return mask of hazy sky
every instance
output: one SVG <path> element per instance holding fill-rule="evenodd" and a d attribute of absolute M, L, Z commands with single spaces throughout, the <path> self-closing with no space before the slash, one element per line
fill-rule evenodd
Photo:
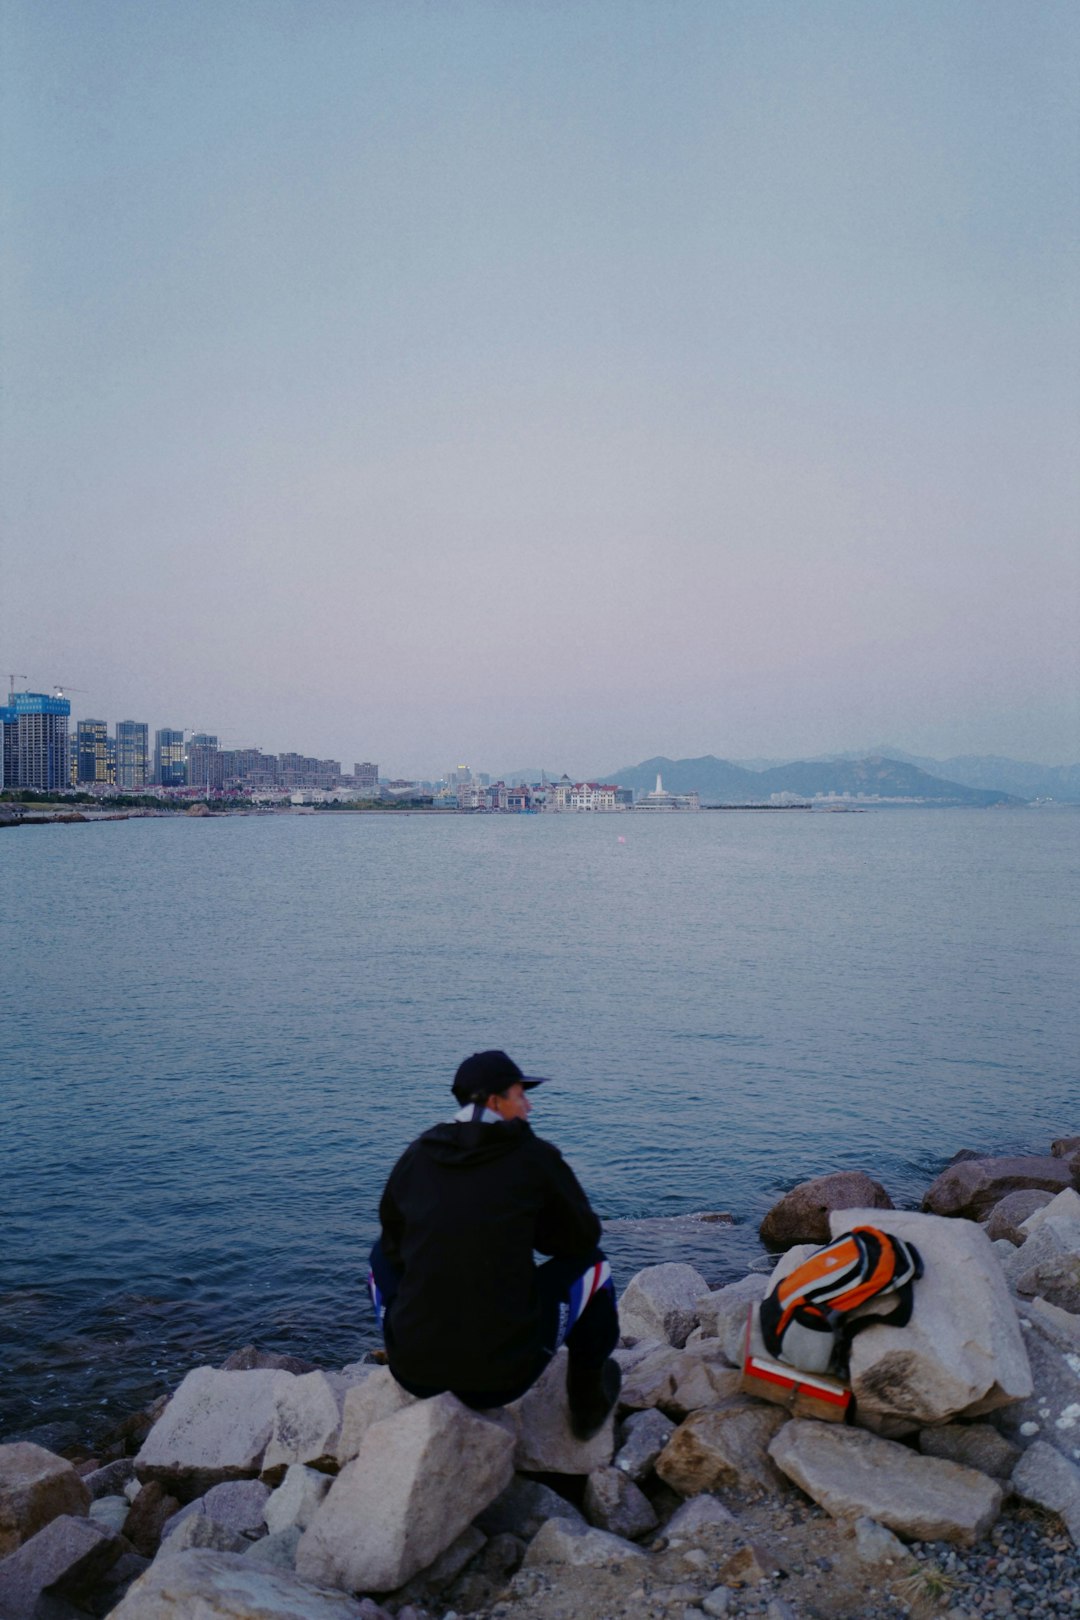
<path fill-rule="evenodd" d="M 428 0 L 0 0 L 3 29 L 2 664 L 39 689 L 69 682 L 74 714 L 216 730 L 224 743 L 374 760 L 393 772 L 431 774 L 454 762 L 598 771 L 654 754 L 793 755 L 890 741 L 919 753 L 998 752 L 1055 762 L 1080 758 L 1078 239 L 1080 235 L 1080 13 L 1072 0 Z"/>

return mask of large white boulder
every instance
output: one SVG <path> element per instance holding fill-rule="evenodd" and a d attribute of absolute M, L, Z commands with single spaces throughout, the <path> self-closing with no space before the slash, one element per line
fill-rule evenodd
<path fill-rule="evenodd" d="M 222 1481 L 257 1477 L 271 1436 L 278 1395 L 296 1376 L 280 1370 L 226 1371 L 203 1366 L 188 1373 L 145 1440 L 134 1462 L 139 1480 L 159 1482 L 181 1500 L 190 1500 Z"/>
<path fill-rule="evenodd" d="M 952 1462 L 920 1455 L 902 1445 L 855 1428 L 796 1418 L 786 1423 L 768 1447 L 777 1466 L 834 1518 L 853 1519 L 868 1516 L 906 1539 L 956 1542 L 970 1546 L 989 1530 L 1000 1512 L 1003 1496 L 1001 1485 L 980 1473 Z"/>
<path fill-rule="evenodd" d="M 337 1477 L 299 1543 L 296 1568 L 304 1578 L 348 1590 L 387 1591 L 398 1587 L 434 1561 L 509 1482 L 512 1473 L 513 1433 L 467 1408 L 446 1393 L 403 1409 L 367 1429 L 358 1454 Z"/>
<path fill-rule="evenodd" d="M 14 1442 L 0 1446 L 0 1557 L 5 1556 L 59 1515 L 86 1517 L 91 1501 L 91 1493 L 70 1462 L 31 1442 Z"/>
<path fill-rule="evenodd" d="M 345 1373 L 317 1371 L 298 1376 L 276 1389 L 272 1432 L 262 1463 L 262 1475 L 271 1483 L 278 1483 L 290 1465 L 297 1463 L 336 1472 L 345 1398 L 350 1388 L 364 1384 L 375 1372 L 374 1367 L 363 1367 L 355 1377 Z"/>
<path fill-rule="evenodd" d="M 698 1324 L 697 1301 L 707 1290 L 707 1282 L 694 1267 L 684 1263 L 671 1262 L 644 1268 L 632 1278 L 619 1302 L 619 1319 L 622 1332 L 626 1337 L 657 1338 L 679 1347 L 684 1345 L 689 1334 Z"/>
<path fill-rule="evenodd" d="M 337 1462 L 341 1467 L 357 1455 L 365 1435 L 371 1426 L 416 1403 L 416 1398 L 408 1393 L 396 1380 L 388 1367 L 379 1367 L 368 1376 L 347 1388 L 344 1395 L 340 1431 L 336 1449 Z"/>
<path fill-rule="evenodd" d="M 284 1569 L 269 1567 L 249 1555 L 194 1549 L 158 1558 L 131 1586 L 109 1620 L 211 1620 L 368 1620 L 372 1607 L 341 1592 L 321 1590 Z"/>
<path fill-rule="evenodd" d="M 859 1224 L 871 1224 L 913 1242 L 922 1256 L 926 1273 L 916 1285 L 913 1318 L 904 1329 L 877 1324 L 854 1337 L 850 1359 L 850 1378 L 860 1424 L 894 1434 L 945 1421 L 959 1414 L 979 1415 L 1031 1395 L 1031 1373 L 1016 1313 L 999 1262 L 983 1229 L 973 1222 L 912 1212 L 869 1210 L 843 1211 L 832 1217 L 833 1237 Z"/>
<path fill-rule="evenodd" d="M 577 1439 L 572 1432 L 566 1390 L 567 1351 L 563 1348 L 547 1367 L 541 1377 L 525 1395 L 503 1410 L 516 1428 L 517 1438 L 513 1467 L 521 1472 L 541 1473 L 548 1472 L 577 1475 L 589 1474 L 611 1462 L 614 1452 L 614 1412 L 593 1437 L 585 1441 Z"/>

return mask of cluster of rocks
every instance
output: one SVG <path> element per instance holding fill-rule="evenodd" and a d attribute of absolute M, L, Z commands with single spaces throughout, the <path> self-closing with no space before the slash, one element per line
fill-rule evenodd
<path fill-rule="evenodd" d="M 192 1370 L 146 1431 L 137 1454 L 84 1470 L 32 1443 L 0 1444 L 0 1617 L 10 1620 L 370 1620 L 473 1614 L 500 1620 L 548 1620 L 551 1615 L 794 1617 L 1075 1613 L 1080 1602 L 1080 1227 L 1080 1137 L 1056 1142 L 1048 1159 L 957 1158 L 931 1186 L 920 1212 L 893 1209 L 883 1188 L 858 1172 L 822 1177 L 793 1190 L 769 1213 L 762 1231 L 784 1252 L 773 1268 L 712 1290 L 691 1265 L 661 1264 L 637 1273 L 620 1300 L 622 1386 L 618 1410 L 588 1443 L 570 1433 L 563 1357 L 512 1407 L 473 1413 L 450 1395 L 417 1402 L 372 1360 L 329 1372 L 273 1356 Z M 927 1265 L 908 1327 L 872 1326 L 853 1340 L 850 1369 L 857 1421 L 848 1426 L 799 1417 L 745 1392 L 741 1375 L 748 1310 L 812 1247 L 864 1221 L 914 1241 Z"/>

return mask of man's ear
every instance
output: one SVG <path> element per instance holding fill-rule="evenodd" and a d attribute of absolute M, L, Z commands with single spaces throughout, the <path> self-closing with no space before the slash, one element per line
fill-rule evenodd
<path fill-rule="evenodd" d="M 502 1099 L 499 1094 L 492 1094 L 487 1097 L 484 1106 L 491 1112 L 498 1114 L 500 1111 L 498 1105 Z"/>

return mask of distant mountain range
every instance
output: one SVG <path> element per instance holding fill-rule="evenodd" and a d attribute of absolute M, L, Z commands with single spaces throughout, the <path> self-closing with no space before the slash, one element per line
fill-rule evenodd
<path fill-rule="evenodd" d="M 602 774 L 598 780 L 615 782 L 640 794 L 651 790 L 659 773 L 665 789 L 678 793 L 698 791 L 704 803 L 766 803 L 774 793 L 791 793 L 807 798 L 832 794 L 872 795 L 891 800 L 904 800 L 945 805 L 981 806 L 1022 802 L 1024 795 L 1014 795 L 998 787 L 977 787 L 935 775 L 909 761 L 877 756 L 826 761 L 805 760 L 754 770 L 711 756 L 677 760 L 659 757 Z"/>
<path fill-rule="evenodd" d="M 877 793 L 885 797 L 914 798 L 941 803 L 979 805 L 1040 798 L 1080 804 L 1080 765 L 1049 766 L 994 756 L 967 755 L 941 760 L 913 755 L 885 744 L 875 748 L 801 760 L 760 759 L 732 761 L 711 756 L 674 760 L 663 756 L 595 775 L 594 780 L 617 783 L 638 793 L 652 790 L 657 772 L 662 773 L 665 789 L 676 792 L 699 791 L 706 802 L 746 803 L 767 800 L 772 793 L 789 792 L 811 797 L 819 793 Z M 542 773 L 539 769 L 507 773 L 507 782 L 539 781 Z M 555 779 L 562 773 L 549 769 L 548 778 Z"/>

